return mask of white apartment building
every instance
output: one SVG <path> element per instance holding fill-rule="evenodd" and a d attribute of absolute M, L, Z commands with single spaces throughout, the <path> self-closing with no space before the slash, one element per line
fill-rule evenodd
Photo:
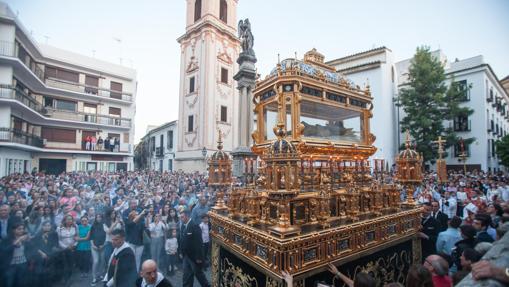
<path fill-rule="evenodd" d="M 6 4 L 0 2 L 0 176 L 4 176 L 12 173 L 30 171 L 35 168 L 50 173 L 59 173 L 63 171 L 102 170 L 133 170 L 133 156 L 134 124 L 136 92 L 136 70 L 37 43 L 30 35 L 16 16 Z M 87 149 L 86 139 L 104 139 L 109 138 L 117 138 L 116 144 L 106 150 L 106 144 Z"/>
<path fill-rule="evenodd" d="M 445 123 L 445 126 L 451 127 L 460 138 L 475 138 L 473 143 L 463 148 L 466 155 L 466 167 L 470 170 L 475 169 L 489 171 L 499 171 L 502 167 L 496 154 L 495 142 L 508 133 L 509 127 L 509 111 L 508 107 L 509 97 L 489 64 L 485 63 L 483 56 L 479 56 L 450 62 L 441 50 L 432 52 L 433 56 L 437 57 L 444 65 L 449 85 L 453 79 L 466 87 L 472 86 L 465 94 L 464 101 L 461 105 L 466 106 L 474 110 L 473 114 L 467 117 L 460 117 L 450 122 Z M 464 163 L 460 155 L 463 151 L 459 143 L 447 150 L 448 154 L 446 162 L 449 169 L 462 170 Z M 411 58 L 396 63 L 399 87 L 406 84 Z M 400 110 L 400 116 L 402 119 L 404 113 Z"/>
<path fill-rule="evenodd" d="M 174 171 L 174 162 L 176 150 L 177 136 L 178 130 L 177 121 L 172 121 L 148 130 L 145 136 L 141 140 L 137 147 L 138 151 L 136 154 L 138 162 L 138 168 L 154 170 L 162 172 L 167 171 Z"/>

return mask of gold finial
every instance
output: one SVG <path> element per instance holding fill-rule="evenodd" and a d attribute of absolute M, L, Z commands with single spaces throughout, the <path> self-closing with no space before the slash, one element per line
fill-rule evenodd
<path fill-rule="evenodd" d="M 406 149 L 410 149 L 410 147 L 411 143 L 409 130 L 407 128 L 406 132 L 406 136 L 405 145 Z"/>
<path fill-rule="evenodd" d="M 296 57 L 294 57 L 296 61 L 297 59 L 297 52 L 296 51 L 294 52 L 295 56 Z"/>
<path fill-rule="evenodd" d="M 278 64 L 280 64 L 280 54 L 278 52 Z"/>
<path fill-rule="evenodd" d="M 218 150 L 222 150 L 223 148 L 222 133 L 220 129 L 218 129 L 218 142 L 217 140 L 218 145 L 218 147 L 217 145 Z"/>

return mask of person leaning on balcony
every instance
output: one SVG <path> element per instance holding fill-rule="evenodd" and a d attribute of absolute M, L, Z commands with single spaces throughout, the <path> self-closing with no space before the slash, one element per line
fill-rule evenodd
<path fill-rule="evenodd" d="M 113 137 L 111 137 L 109 141 L 110 151 L 113 152 L 115 147 L 115 138 Z"/>
<path fill-rule="evenodd" d="M 91 150 L 95 150 L 96 148 L 96 146 L 97 140 L 95 136 L 92 136 L 91 139 Z"/>
<path fill-rule="evenodd" d="M 119 152 L 120 143 L 120 139 L 115 137 L 114 139 L 114 143 L 115 151 L 118 152 Z"/>
<path fill-rule="evenodd" d="M 102 150 L 103 144 L 103 140 L 101 136 L 99 136 L 99 138 L 97 140 L 97 147 L 96 145 L 97 150 Z"/>
<path fill-rule="evenodd" d="M 109 151 L 110 149 L 110 138 L 108 135 L 104 141 L 104 150 Z"/>
<path fill-rule="evenodd" d="M 88 136 L 85 138 L 85 148 L 86 150 L 90 150 L 91 138 L 92 137 Z"/>

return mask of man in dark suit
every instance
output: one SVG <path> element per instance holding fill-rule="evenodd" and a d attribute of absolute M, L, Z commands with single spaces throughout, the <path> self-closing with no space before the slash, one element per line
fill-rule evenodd
<path fill-rule="evenodd" d="M 434 201 L 430 204 L 432 204 L 432 211 L 431 216 L 438 222 L 439 226 L 439 232 L 441 232 L 447 230 L 448 226 L 448 216 L 440 210 L 439 203 L 438 201 Z"/>
<path fill-rule="evenodd" d="M 477 214 L 474 219 L 473 223 L 473 227 L 477 230 L 477 234 L 476 237 L 477 243 L 484 242 L 492 243 L 494 241 L 492 237 L 488 234 L 487 229 L 489 226 L 491 222 L 491 218 L 489 215 L 485 214 Z"/>
<path fill-rule="evenodd" d="M 104 278 L 105 287 L 113 287 L 134 286 L 137 278 L 137 273 L 134 252 L 125 241 L 125 231 L 116 229 L 112 232 L 111 237 L 113 247 L 115 248 L 108 262 L 108 266 L 107 273 Z"/>
<path fill-rule="evenodd" d="M 428 202 L 423 205 L 424 208 L 421 225 L 421 232 L 418 233 L 418 235 L 421 239 L 422 254 L 422 258 L 425 258 L 430 255 L 435 254 L 436 250 L 436 242 L 438 235 L 440 226 L 436 219 L 431 216 L 431 212 L 432 206 Z"/>
<path fill-rule="evenodd" d="M 206 287 L 210 286 L 205 276 L 203 271 L 204 257 L 202 245 L 201 229 L 197 224 L 191 220 L 189 210 L 185 210 L 180 213 L 181 224 L 180 228 L 179 243 L 180 251 L 183 261 L 183 287 L 193 287 L 194 277 L 195 275 L 196 277 L 202 287 Z"/>

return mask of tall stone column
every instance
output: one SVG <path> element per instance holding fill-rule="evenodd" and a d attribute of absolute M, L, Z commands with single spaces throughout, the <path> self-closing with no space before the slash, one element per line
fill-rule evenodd
<path fill-rule="evenodd" d="M 254 42 L 254 38 L 251 32 L 250 24 L 248 19 L 239 21 L 239 36 L 241 43 L 242 50 L 237 61 L 239 65 L 239 72 L 233 77 L 237 82 L 237 88 L 239 91 L 239 119 L 238 130 L 239 140 L 238 142 L 239 146 L 235 147 L 232 153 L 233 161 L 233 175 L 242 178 L 244 182 L 247 176 L 243 173 L 246 171 L 246 161 L 256 161 L 256 156 L 251 151 L 252 140 L 251 135 L 254 123 L 254 119 L 252 101 L 252 91 L 255 87 L 256 79 L 256 71 L 255 64 L 257 61 L 255 54 L 252 48 Z M 249 174 L 252 168 L 247 168 Z M 256 167 L 252 170 L 256 173 Z"/>

